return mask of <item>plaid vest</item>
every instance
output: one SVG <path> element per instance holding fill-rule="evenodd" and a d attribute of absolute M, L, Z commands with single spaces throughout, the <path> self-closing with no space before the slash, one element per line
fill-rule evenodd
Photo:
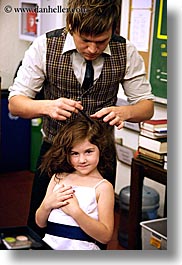
<path fill-rule="evenodd" d="M 83 91 L 80 84 L 75 77 L 70 58 L 71 51 L 62 54 L 62 52 L 67 33 L 65 29 L 59 29 L 47 33 L 47 35 L 46 71 L 47 75 L 43 90 L 44 92 L 44 99 L 56 99 L 60 97 L 70 98 L 76 100 L 81 100 L 84 110 L 87 114 L 92 114 L 104 107 L 112 106 L 116 104 L 119 85 L 119 83 L 122 83 L 125 72 L 126 64 L 126 41 L 123 37 L 117 36 L 113 36 L 110 42 L 111 56 L 104 54 L 104 63 L 102 71 L 98 79 L 94 85 L 87 90 Z M 47 116 L 43 118 L 43 129 L 46 135 L 46 141 L 51 142 L 61 126 L 74 119 L 77 115 L 73 113 L 70 118 L 65 121 L 56 121 Z"/>

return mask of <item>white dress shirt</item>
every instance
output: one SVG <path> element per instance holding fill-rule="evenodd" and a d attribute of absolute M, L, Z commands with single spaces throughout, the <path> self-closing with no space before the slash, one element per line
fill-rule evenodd
<path fill-rule="evenodd" d="M 33 99 L 37 93 L 41 90 L 43 83 L 46 77 L 46 34 L 43 34 L 35 39 L 33 43 L 25 53 L 23 61 L 13 85 L 9 89 L 10 93 L 9 98 L 16 95 L 24 95 Z M 146 78 L 145 66 L 142 57 L 141 57 L 133 44 L 126 39 L 126 49 L 127 53 L 126 68 L 126 72 L 124 78 L 123 87 L 125 95 L 128 97 L 128 101 L 132 104 L 134 104 L 142 99 L 153 99 L 154 97 L 151 92 L 151 87 L 149 82 Z M 70 50 L 73 50 L 71 57 L 74 73 L 81 85 L 84 78 L 86 66 L 85 59 L 76 51 L 76 47 L 73 38 L 70 33 L 68 33 L 65 42 L 62 53 L 64 53 Z M 101 72 L 103 66 L 104 60 L 102 55 L 92 62 L 94 70 L 94 82 L 97 80 Z M 103 52 L 111 55 L 109 44 Z"/>

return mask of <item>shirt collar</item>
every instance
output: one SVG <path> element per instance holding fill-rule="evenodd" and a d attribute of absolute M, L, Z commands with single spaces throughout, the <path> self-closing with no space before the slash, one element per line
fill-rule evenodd
<path fill-rule="evenodd" d="M 68 34 L 67 34 L 63 49 L 62 54 L 63 54 L 69 51 L 76 50 L 76 46 L 75 45 L 74 40 L 71 34 L 68 32 Z M 103 52 L 104 54 L 111 55 L 111 51 L 109 45 L 109 43 Z"/>

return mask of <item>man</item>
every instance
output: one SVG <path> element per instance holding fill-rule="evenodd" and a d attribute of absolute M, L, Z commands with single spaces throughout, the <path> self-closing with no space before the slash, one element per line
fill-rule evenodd
<path fill-rule="evenodd" d="M 153 112 L 153 98 L 150 85 L 145 76 L 145 71 L 144 62 L 134 46 L 127 40 L 122 37 L 114 35 L 120 11 L 118 1 L 88 0 L 68 0 L 67 24 L 65 29 L 59 29 L 43 35 L 37 38 L 26 53 L 14 83 L 10 88 L 9 105 L 10 112 L 15 115 L 27 118 L 43 117 L 43 128 L 44 136 L 40 156 L 38 160 L 37 167 L 38 168 L 43 154 L 49 149 L 54 138 L 60 127 L 74 118 L 79 114 L 79 110 L 83 110 L 86 114 L 96 119 L 100 119 L 110 127 L 115 125 L 118 129 L 122 129 L 124 121 L 138 122 L 152 118 Z M 37 169 L 33 186 L 29 218 L 28 223 L 36 232 L 41 233 L 35 225 L 35 213 L 43 198 L 49 181 L 49 176 L 41 175 Z M 131 105 L 125 106 L 116 106 L 117 96 L 119 84 L 121 84 L 128 99 Z M 113 153 L 113 172 L 106 172 L 106 177 L 114 186 L 116 165 L 114 146 L 111 144 L 110 148 Z M 88 78 L 85 78 L 85 72 L 93 76 L 93 84 L 88 83 Z M 40 91 L 44 94 L 42 99 L 34 100 L 36 96 Z M 110 136 L 113 136 L 113 128 Z M 85 12 L 78 12 L 83 9 Z"/>

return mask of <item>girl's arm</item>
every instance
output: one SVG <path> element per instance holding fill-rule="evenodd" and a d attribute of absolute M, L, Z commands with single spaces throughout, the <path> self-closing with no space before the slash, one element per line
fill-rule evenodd
<path fill-rule="evenodd" d="M 54 175 L 51 179 L 49 184 L 47 190 L 46 194 L 39 208 L 37 209 L 35 217 L 36 223 L 38 226 L 43 228 L 44 227 L 47 225 L 47 221 L 50 213 L 52 209 L 59 208 L 67 204 L 66 200 L 72 197 L 73 195 L 73 191 L 71 186 L 67 186 L 65 187 L 62 183 L 59 188 L 54 191 L 54 190 L 56 183 L 54 180 L 54 178 L 55 180 Z"/>
<path fill-rule="evenodd" d="M 113 186 L 108 182 L 104 182 L 99 186 L 97 188 L 97 192 L 99 196 L 98 201 L 98 210 L 99 218 L 100 219 L 96 220 L 87 215 L 79 206 L 75 197 L 74 195 L 73 198 L 68 200 L 69 204 L 68 204 L 62 208 L 63 211 L 72 216 L 79 225 L 82 230 L 90 236 L 100 242 L 104 244 L 108 243 L 111 239 L 113 234 L 114 222 L 114 195 Z"/>

